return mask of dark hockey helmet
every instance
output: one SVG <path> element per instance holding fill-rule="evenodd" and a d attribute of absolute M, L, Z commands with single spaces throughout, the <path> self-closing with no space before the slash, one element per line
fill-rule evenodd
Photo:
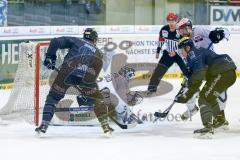
<path fill-rule="evenodd" d="M 192 48 L 194 46 L 194 42 L 188 37 L 184 37 L 180 39 L 178 44 L 178 48 L 181 49 L 187 46 L 190 46 Z"/>
<path fill-rule="evenodd" d="M 124 77 L 128 80 L 129 80 L 135 76 L 135 69 L 132 68 L 126 65 L 124 66 L 120 69 L 118 73 Z"/>
<path fill-rule="evenodd" d="M 177 30 L 178 29 L 181 29 L 187 27 L 191 27 L 192 29 L 192 23 L 190 19 L 186 18 L 182 18 L 176 25 Z"/>
<path fill-rule="evenodd" d="M 176 13 L 174 12 L 169 12 L 166 18 L 167 21 L 177 21 L 178 19 L 178 17 Z"/>
<path fill-rule="evenodd" d="M 92 41 L 97 41 L 98 37 L 98 35 L 96 31 L 92 28 L 86 28 L 83 34 L 84 39 L 86 39 Z"/>

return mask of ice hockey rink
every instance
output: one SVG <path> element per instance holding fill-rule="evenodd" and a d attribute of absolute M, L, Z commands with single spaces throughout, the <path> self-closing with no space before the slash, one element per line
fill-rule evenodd
<path fill-rule="evenodd" d="M 92 127 L 66 126 L 50 126 L 46 136 L 41 138 L 37 137 L 34 132 L 35 127 L 25 122 L 13 122 L 6 124 L 3 121 L 0 127 L 0 160 L 14 160 L 18 159 L 31 160 L 55 159 L 64 160 L 68 159 L 97 160 L 174 160 L 178 159 L 211 160 L 240 160 L 240 154 L 239 150 L 240 144 L 240 124 L 239 89 L 240 82 L 238 78 L 236 83 L 228 91 L 228 101 L 226 111 L 226 116 L 230 124 L 230 130 L 223 132 L 216 132 L 213 139 L 198 139 L 193 136 L 193 130 L 202 127 L 199 113 L 190 120 L 186 122 L 179 121 L 179 118 L 173 118 L 173 115 L 177 115 L 186 110 L 185 105 L 179 104 L 175 104 L 167 120 L 158 121 L 157 123 L 147 122 L 132 129 L 127 130 L 123 130 L 113 124 L 110 124 L 115 130 L 112 138 L 105 138 L 99 126 Z M 152 113 L 159 109 L 164 110 L 171 102 L 180 87 L 180 80 L 165 80 L 173 84 L 174 88 L 170 93 L 161 96 L 150 98 L 145 98 L 142 103 L 132 109 L 136 113 Z M 11 90 L 0 90 L 1 104 L 1 108 L 7 101 Z"/>

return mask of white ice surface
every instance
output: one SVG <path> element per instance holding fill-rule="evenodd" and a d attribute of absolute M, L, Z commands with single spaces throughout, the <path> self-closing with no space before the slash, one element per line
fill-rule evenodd
<path fill-rule="evenodd" d="M 192 121 L 184 122 L 173 120 L 171 116 L 182 112 L 186 109 L 185 105 L 176 104 L 172 110 L 169 120 L 162 121 L 155 124 L 148 122 L 133 129 L 126 130 L 122 130 L 112 124 L 115 131 L 112 138 L 106 138 L 102 135 L 102 131 L 100 127 L 62 127 L 50 126 L 45 138 L 36 138 L 34 131 L 35 127 L 22 122 L 14 123 L 7 125 L 0 125 L 0 160 L 71 160 L 75 159 L 82 160 L 240 160 L 240 102 L 239 98 L 240 80 L 238 80 L 233 87 L 228 90 L 228 102 L 226 110 L 226 116 L 230 123 L 230 131 L 216 133 L 213 139 L 204 140 L 194 138 L 192 133 L 194 129 L 202 127 L 199 114 L 193 117 Z M 174 85 L 174 90 L 163 96 L 151 98 L 147 98 L 139 105 L 133 108 L 136 113 L 141 109 L 140 114 L 153 112 L 159 109 L 164 110 L 170 104 L 172 99 L 177 92 L 180 86 L 180 80 L 167 80 Z M 1 107 L 5 104 L 10 92 L 2 90 L 0 91 L 1 103 Z"/>

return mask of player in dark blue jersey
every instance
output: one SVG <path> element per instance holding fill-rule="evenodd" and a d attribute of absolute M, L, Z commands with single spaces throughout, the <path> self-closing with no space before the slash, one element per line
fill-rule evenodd
<path fill-rule="evenodd" d="M 198 91 L 204 79 L 206 82 L 199 94 L 199 98 L 198 103 L 199 104 L 201 117 L 204 127 L 205 128 L 193 131 L 196 134 L 204 135 L 209 134 L 213 134 L 213 129 L 218 127 L 227 123 L 225 119 L 226 118 L 218 117 L 221 111 L 219 107 L 218 99 L 220 94 L 225 91 L 231 86 L 235 83 L 236 79 L 236 72 L 235 74 L 236 66 L 232 59 L 226 54 L 222 54 L 224 55 L 217 54 L 211 50 L 199 47 L 198 48 L 194 46 L 194 42 L 188 37 L 183 37 L 179 42 L 179 48 L 184 57 L 186 57 L 187 61 L 187 65 L 189 69 L 190 73 L 190 77 L 188 81 L 188 85 L 186 89 L 181 94 L 177 95 L 175 101 L 179 103 L 185 103 Z M 215 119 L 218 123 L 214 123 Z"/>
<path fill-rule="evenodd" d="M 177 63 L 185 76 L 188 76 L 188 74 L 185 63 L 181 57 L 178 53 L 178 40 L 182 37 L 177 33 L 176 29 L 176 25 L 178 18 L 178 17 L 175 12 L 171 12 L 167 15 L 166 19 L 168 23 L 168 24 L 162 27 L 159 33 L 159 44 L 157 48 L 156 58 L 158 59 L 160 54 L 160 52 L 162 52 L 162 56 L 159 61 L 158 64 L 153 73 L 148 86 L 148 95 L 150 95 L 155 92 L 156 92 L 158 84 L 159 84 L 162 78 L 167 71 L 173 64 L 173 63 Z"/>
<path fill-rule="evenodd" d="M 88 97 L 94 105 L 94 112 L 100 123 L 104 133 L 110 133 L 114 130 L 108 125 L 108 106 L 103 102 L 103 98 L 99 91 L 98 86 L 96 82 L 98 76 L 102 68 L 103 62 L 102 63 L 103 54 L 96 46 L 98 35 L 96 31 L 92 28 L 88 28 L 84 31 L 84 35 L 83 39 L 78 38 L 74 37 L 65 37 L 55 38 L 51 40 L 50 44 L 45 57 L 44 64 L 48 69 L 55 70 L 55 62 L 57 58 L 56 53 L 57 49 L 69 49 L 68 53 L 64 58 L 63 64 L 61 65 L 57 75 L 51 87 L 46 99 L 43 111 L 42 123 L 35 131 L 38 133 L 45 133 L 52 118 L 53 117 L 56 106 L 60 100 L 64 97 L 66 92 L 69 87 L 73 86 L 78 88 L 79 93 Z"/>

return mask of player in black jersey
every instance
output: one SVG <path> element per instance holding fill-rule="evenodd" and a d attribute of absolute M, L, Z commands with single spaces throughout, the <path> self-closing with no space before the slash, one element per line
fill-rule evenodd
<path fill-rule="evenodd" d="M 159 44 L 157 48 L 156 58 L 158 59 L 160 54 L 160 52 L 162 52 L 162 56 L 159 61 L 158 64 L 153 73 L 148 86 L 148 95 L 150 95 L 155 92 L 156 92 L 158 84 L 160 83 L 160 81 L 169 68 L 171 67 L 174 62 L 176 62 L 185 76 L 188 77 L 188 74 L 186 66 L 182 58 L 179 56 L 178 51 L 178 40 L 182 37 L 177 33 L 176 28 L 176 24 L 178 20 L 178 17 L 176 13 L 172 12 L 171 12 L 167 15 L 166 19 L 168 23 L 168 24 L 162 27 L 159 33 Z"/>

